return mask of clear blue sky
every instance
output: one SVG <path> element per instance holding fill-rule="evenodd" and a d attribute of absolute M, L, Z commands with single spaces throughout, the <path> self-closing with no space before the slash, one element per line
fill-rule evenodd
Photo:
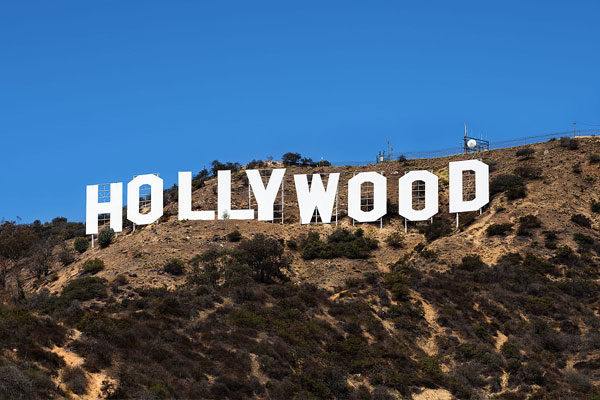
<path fill-rule="evenodd" d="M 371 160 L 388 137 L 398 150 L 411 151 L 443 148 L 458 145 L 466 121 L 476 134 L 484 131 L 492 141 L 570 129 L 573 120 L 600 125 L 600 3 L 593 1 L 502 2 L 290 1 L 59 1 L 4 1 L 0 7 L 0 134 L 2 139 L 0 216 L 11 220 L 20 215 L 24 222 L 61 216 L 83 221 L 86 184 L 127 181 L 135 174 L 159 172 L 169 186 L 174 184 L 178 170 L 198 171 L 213 160 L 245 162 L 292 151 L 333 161 Z"/>

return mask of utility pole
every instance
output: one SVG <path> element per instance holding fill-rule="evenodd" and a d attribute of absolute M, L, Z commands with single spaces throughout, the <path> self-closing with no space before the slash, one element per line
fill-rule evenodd
<path fill-rule="evenodd" d="M 573 122 L 573 137 L 577 136 L 576 135 L 576 122 Z"/>

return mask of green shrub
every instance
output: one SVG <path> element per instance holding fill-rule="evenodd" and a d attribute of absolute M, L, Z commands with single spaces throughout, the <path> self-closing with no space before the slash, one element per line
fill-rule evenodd
<path fill-rule="evenodd" d="M 550 274 L 554 275 L 556 272 L 554 265 L 550 262 L 540 257 L 534 255 L 530 253 L 527 253 L 525 258 L 523 262 L 524 267 L 533 272 L 541 274 Z"/>
<path fill-rule="evenodd" d="M 161 383 L 157 383 L 149 387 L 149 391 L 150 393 L 153 397 L 151 398 L 157 398 L 162 399 L 166 397 L 167 397 L 168 393 L 167 391 Z"/>
<path fill-rule="evenodd" d="M 323 242 L 317 232 L 310 232 L 307 236 L 307 241 L 302 252 L 302 258 L 307 260 L 319 258 L 326 259 L 344 257 L 352 259 L 365 259 L 370 256 L 370 252 L 378 247 L 377 239 L 365 237 L 362 228 L 352 232 L 347 229 L 339 229 L 328 235 L 327 242 Z"/>
<path fill-rule="evenodd" d="M 523 157 L 524 159 L 528 159 L 532 157 L 532 156 L 535 152 L 535 150 L 531 148 L 527 147 L 517 150 L 516 155 L 518 157 Z"/>
<path fill-rule="evenodd" d="M 584 234 L 579 232 L 573 234 L 574 241 L 578 243 L 579 247 L 578 251 L 581 253 L 585 253 L 593 249 L 598 253 L 600 252 L 600 248 L 596 242 L 595 239 L 590 236 Z"/>
<path fill-rule="evenodd" d="M 85 252 L 89 247 L 89 242 L 87 238 L 83 237 L 79 237 L 74 240 L 74 248 L 77 252 L 81 254 Z"/>
<path fill-rule="evenodd" d="M 263 160 L 257 160 L 253 159 L 252 161 L 248 163 L 246 169 L 256 169 L 263 168 L 267 165 L 266 164 Z"/>
<path fill-rule="evenodd" d="M 287 152 L 289 153 L 285 153 L 282 157 L 282 160 L 285 165 L 297 165 L 300 161 L 302 157 L 300 153 L 299 153 Z"/>
<path fill-rule="evenodd" d="M 93 275 L 103 270 L 105 267 L 103 260 L 96 258 L 94 259 L 90 259 L 86 261 L 83 263 L 82 274 L 86 274 Z"/>
<path fill-rule="evenodd" d="M 30 399 L 39 398 L 35 394 L 35 390 L 34 383 L 31 378 L 24 373 L 16 366 L 11 363 L 4 363 L 0 368 L 0 392 L 3 399 Z"/>
<path fill-rule="evenodd" d="M 298 250 L 299 246 L 299 239 L 296 237 L 295 237 L 288 239 L 286 242 L 287 245 L 290 250 Z"/>
<path fill-rule="evenodd" d="M 482 340 L 486 340 L 489 336 L 489 333 L 487 329 L 484 325 L 477 325 L 473 330 L 473 331 L 478 338 Z"/>
<path fill-rule="evenodd" d="M 523 178 L 517 175 L 503 174 L 505 175 L 500 175 L 495 178 L 490 182 L 490 186 L 489 188 L 491 196 L 501 193 L 505 192 L 508 199 L 512 200 L 520 198 L 524 198 L 526 195 L 526 191 Z"/>
<path fill-rule="evenodd" d="M 385 275 L 385 280 L 386 286 L 391 292 L 394 300 L 401 301 L 405 301 L 409 299 L 410 290 L 409 289 L 409 278 L 404 274 L 400 272 L 392 272 Z"/>
<path fill-rule="evenodd" d="M 589 228 L 591 227 L 591 222 L 589 218 L 584 215 L 580 214 L 575 214 L 571 216 L 571 221 L 578 225 Z"/>
<path fill-rule="evenodd" d="M 582 245 L 591 245 L 595 242 L 593 238 L 587 235 L 578 232 L 573 235 L 573 240 Z"/>
<path fill-rule="evenodd" d="M 514 174 L 524 179 L 526 179 L 533 180 L 542 178 L 541 177 L 541 169 L 536 167 L 525 165 L 524 166 L 520 166 L 516 168 L 515 167 Z"/>
<path fill-rule="evenodd" d="M 98 241 L 100 248 L 105 248 L 109 246 L 112 242 L 114 238 L 115 234 L 114 230 L 111 228 L 106 227 L 99 233 L 98 237 Z"/>
<path fill-rule="evenodd" d="M 458 266 L 458 268 L 463 270 L 470 271 L 475 271 L 488 266 L 482 261 L 480 256 L 475 254 L 469 254 L 462 258 L 462 262 Z"/>
<path fill-rule="evenodd" d="M 489 236 L 500 235 L 504 235 L 508 232 L 512 230 L 512 228 L 513 224 L 509 223 L 504 223 L 500 224 L 493 224 L 489 226 L 488 227 L 486 231 L 488 235 Z"/>
<path fill-rule="evenodd" d="M 182 260 L 178 259 L 172 258 L 164 265 L 163 270 L 167 273 L 171 274 L 172 275 L 182 275 L 184 272 L 184 264 Z"/>
<path fill-rule="evenodd" d="M 402 233 L 398 231 L 394 231 L 387 236 L 385 240 L 386 244 L 395 249 L 397 249 L 403 246 L 404 242 L 404 237 Z"/>
<path fill-rule="evenodd" d="M 234 230 L 226 235 L 226 237 L 229 242 L 238 242 L 242 239 L 242 235 L 238 230 Z"/>
<path fill-rule="evenodd" d="M 557 247 L 557 241 L 558 237 L 555 231 L 544 231 L 545 240 L 544 244 L 546 248 L 551 249 L 556 249 Z"/>
<path fill-rule="evenodd" d="M 88 380 L 85 371 L 81 367 L 75 366 L 66 366 L 62 372 L 62 380 L 65 384 L 69 390 L 75 394 L 80 395 L 87 393 Z"/>
<path fill-rule="evenodd" d="M 589 160 L 590 164 L 595 164 L 600 162 L 600 155 L 594 153 L 589 155 Z"/>
<path fill-rule="evenodd" d="M 71 250 L 65 246 L 63 246 L 60 251 L 58 255 L 59 261 L 65 266 L 69 265 L 75 261 L 75 259 Z"/>
<path fill-rule="evenodd" d="M 219 170 L 229 170 L 233 172 L 236 172 L 241 166 L 239 163 L 235 162 L 236 163 L 228 162 L 222 163 L 217 160 L 213 160 L 211 163 L 211 175 L 216 176 Z"/>
<path fill-rule="evenodd" d="M 237 254 L 237 260 L 239 264 L 247 265 L 254 275 L 254 279 L 261 283 L 272 282 L 274 278 L 281 280 L 285 280 L 284 270 L 288 270 L 290 266 L 290 262 L 284 253 L 284 247 L 281 240 L 260 234 L 256 234 L 252 239 L 244 239 L 238 246 L 239 254 Z"/>
<path fill-rule="evenodd" d="M 577 260 L 577 256 L 573 250 L 573 249 L 566 245 L 557 248 L 555 254 L 555 260 L 566 265 L 570 265 L 574 264 Z"/>
<path fill-rule="evenodd" d="M 563 147 L 567 148 L 570 150 L 574 150 L 579 148 L 579 143 L 577 139 L 573 138 L 565 137 L 561 137 L 560 140 L 560 146 Z"/>
<path fill-rule="evenodd" d="M 437 253 L 435 250 L 424 248 L 419 253 L 422 257 L 429 260 L 433 260 L 437 258 Z"/>
<path fill-rule="evenodd" d="M 526 196 L 526 189 L 524 185 L 522 186 L 515 187 L 509 188 L 506 192 L 506 196 L 508 200 L 514 200 L 527 197 Z"/>
<path fill-rule="evenodd" d="M 474 211 L 470 212 L 460 213 L 459 224 L 459 229 L 463 229 L 467 227 L 473 223 L 479 215 L 479 211 Z"/>
<path fill-rule="evenodd" d="M 199 173 L 192 178 L 192 186 L 193 190 L 196 190 L 204 186 L 206 181 L 210 178 L 210 176 L 209 171 L 205 168 L 199 172 Z"/>
<path fill-rule="evenodd" d="M 517 235 L 522 236 L 529 236 L 532 229 L 536 229 L 541 227 L 541 222 L 536 216 L 532 215 L 527 215 L 519 218 L 519 225 Z"/>
<path fill-rule="evenodd" d="M 105 285 L 106 281 L 107 280 L 95 277 L 83 277 L 81 278 L 75 279 L 68 283 L 62 290 L 61 297 L 67 300 L 77 300 L 84 301 L 99 298 L 107 298 L 107 291 Z"/>
<path fill-rule="evenodd" d="M 433 220 L 433 223 L 425 224 L 419 227 L 419 232 L 425 235 L 425 238 L 430 242 L 442 237 L 449 235 L 452 231 L 452 224 L 447 219 L 438 218 Z"/>
<path fill-rule="evenodd" d="M 594 386 L 593 385 L 589 377 L 573 369 L 571 369 L 566 371 L 565 375 L 567 382 L 574 390 L 578 392 L 587 393 L 591 391 Z M 595 395 L 591 398 L 596 397 Z"/>
<path fill-rule="evenodd" d="M 477 355 L 477 351 L 476 347 L 469 343 L 461 343 L 458 347 L 459 352 L 464 358 L 468 360 L 473 358 Z"/>
<path fill-rule="evenodd" d="M 125 285 L 128 283 L 128 280 L 126 276 L 122 274 L 118 274 L 113 280 L 112 283 L 113 287 L 117 287 Z"/>
<path fill-rule="evenodd" d="M 579 142 L 577 139 L 571 138 L 569 142 L 568 147 L 569 150 L 575 150 L 579 148 Z"/>
<path fill-rule="evenodd" d="M 229 324 L 247 328 L 258 329 L 265 327 L 267 322 L 264 317 L 249 310 L 242 309 L 233 311 L 228 315 L 227 320 Z"/>

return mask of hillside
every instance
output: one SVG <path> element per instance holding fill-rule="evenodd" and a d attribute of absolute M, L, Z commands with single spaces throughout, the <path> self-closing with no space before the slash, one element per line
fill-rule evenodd
<path fill-rule="evenodd" d="M 490 165 L 492 201 L 480 213 L 461 214 L 459 230 L 448 210 L 448 162 L 466 159 L 467 155 L 349 167 L 287 167 L 285 182 L 285 224 L 250 221 L 178 221 L 175 197 L 167 190 L 166 216 L 150 226 L 127 228 L 107 247 L 73 252 L 76 225 L 53 233 L 32 226 L 32 235 L 54 238 L 47 268 L 37 275 L 30 266 L 43 264 L 36 246 L 15 254 L 1 249 L 15 247 L 11 234 L 0 232 L 0 251 L 4 256 L 4 305 L 0 307 L 0 398 L 76 397 L 133 398 L 282 399 L 286 398 L 397 399 L 600 399 L 599 267 L 600 257 L 600 138 L 583 137 L 478 153 L 477 157 Z M 300 226 L 292 174 L 340 171 L 339 224 Z M 440 177 L 440 212 L 431 223 L 410 223 L 404 234 L 404 221 L 393 212 L 398 198 L 396 179 L 409 170 L 428 169 Z M 346 215 L 347 180 L 359 171 L 381 171 L 388 179 L 389 213 L 380 224 L 354 224 Z M 193 193 L 194 207 L 216 210 L 216 178 L 207 176 Z M 248 207 L 248 188 L 243 169 L 232 175 L 234 208 Z M 65 250 L 73 259 L 63 262 Z"/>

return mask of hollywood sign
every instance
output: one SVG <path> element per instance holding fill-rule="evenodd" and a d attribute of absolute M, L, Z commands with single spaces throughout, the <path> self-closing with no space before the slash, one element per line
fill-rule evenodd
<path fill-rule="evenodd" d="M 489 202 L 489 166 L 478 160 L 449 162 L 449 213 L 458 213 L 479 210 Z M 410 171 L 398 179 L 398 214 L 409 221 L 425 221 L 438 214 L 438 176 L 426 170 Z M 231 209 L 231 171 L 223 170 L 217 172 L 218 187 L 217 210 L 192 210 L 192 172 L 178 172 L 178 220 L 211 220 L 217 219 L 251 220 L 255 218 L 255 209 Z M 378 172 L 361 172 L 348 180 L 348 216 L 359 222 L 375 222 L 387 213 L 387 178 Z M 340 173 L 329 173 L 327 187 L 324 187 L 320 174 L 314 174 L 310 185 L 306 174 L 294 175 L 301 224 L 309 224 L 316 209 L 323 223 L 330 223 L 337 195 Z M 138 175 L 127 184 L 127 219 L 137 225 L 148 225 L 158 220 L 163 214 L 163 180 L 155 174 Z M 110 214 L 110 227 L 116 232 L 122 232 L 123 182 L 110 183 L 110 201 L 101 203 L 98 197 L 99 185 L 88 185 L 86 196 L 86 234 L 98 234 L 98 214 Z M 259 170 L 245 170 L 257 206 L 257 220 L 272 222 L 274 203 L 283 181 L 286 169 L 273 169 L 265 187 Z M 414 181 L 422 181 L 425 185 L 425 207 L 416 211 L 413 207 L 412 185 Z M 475 175 L 475 197 L 469 201 L 463 198 L 463 171 L 472 171 Z M 368 211 L 361 210 L 361 185 L 368 182 L 373 185 L 373 208 Z M 145 185 L 150 186 L 150 210 L 144 214 L 140 210 L 140 188 Z"/>

